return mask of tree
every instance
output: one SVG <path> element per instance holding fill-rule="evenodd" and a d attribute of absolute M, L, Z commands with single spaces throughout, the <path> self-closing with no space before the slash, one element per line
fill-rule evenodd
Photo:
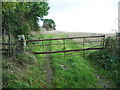
<path fill-rule="evenodd" d="M 38 30 L 39 28 L 39 26 L 37 22 L 39 20 L 38 17 L 42 18 L 41 19 L 48 14 L 48 11 L 50 8 L 47 2 L 3 2 L 2 5 L 2 29 L 3 33 L 11 34 L 15 37 L 20 34 L 28 34 L 30 30 Z"/>
<path fill-rule="evenodd" d="M 55 20 L 49 19 L 44 19 L 43 26 L 45 28 L 48 30 L 50 28 L 51 28 L 55 29 L 56 25 L 54 21 Z"/>

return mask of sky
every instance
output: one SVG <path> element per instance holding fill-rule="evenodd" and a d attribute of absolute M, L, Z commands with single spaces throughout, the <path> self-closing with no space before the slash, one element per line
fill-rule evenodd
<path fill-rule="evenodd" d="M 86 32 L 103 33 L 108 33 L 115 32 L 116 29 L 117 31 L 118 25 L 117 27 L 118 17 L 118 1 L 120 0 L 48 0 L 50 8 L 48 16 L 46 16 L 43 18 L 52 19 L 55 21 L 56 25 L 56 30 L 70 32 Z"/>

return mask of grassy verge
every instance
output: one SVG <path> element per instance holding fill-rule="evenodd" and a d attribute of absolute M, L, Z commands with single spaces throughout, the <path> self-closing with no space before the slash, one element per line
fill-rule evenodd
<path fill-rule="evenodd" d="M 33 49 L 28 43 L 27 49 L 26 47 L 27 51 L 27 52 L 17 54 L 17 57 L 16 58 L 3 56 L 2 65 L 2 87 L 5 88 L 44 88 L 49 87 L 49 85 L 46 80 L 46 74 L 44 68 L 44 59 L 42 58 L 36 58 L 36 56 L 30 53 L 35 50 L 39 50 L 39 47 L 35 47 L 33 51 L 32 49 Z M 35 37 L 35 39 L 37 38 L 39 37 Z"/>
<path fill-rule="evenodd" d="M 119 55 L 120 51 L 120 46 L 118 45 L 117 36 L 116 37 L 112 37 L 108 38 L 105 39 L 105 49 L 100 52 L 101 51 L 97 51 L 90 53 L 90 54 L 88 58 L 91 62 L 92 63 L 98 68 L 96 69 L 101 69 L 98 71 L 104 75 L 110 80 L 115 83 L 117 87 L 120 87 L 120 76 L 119 78 L 120 74 L 120 67 L 119 69 L 120 63 L 120 53 Z"/>
<path fill-rule="evenodd" d="M 34 44 L 27 44 L 26 51 L 27 52 L 17 54 L 17 57 L 15 58 L 3 56 L 2 61 L 2 87 L 5 88 L 45 88 L 52 87 L 47 82 L 46 78 L 45 65 L 45 59 L 43 58 L 37 58 L 39 57 L 43 57 L 46 55 L 34 55 L 30 53 L 34 52 L 41 51 L 44 49 L 41 47 L 35 47 Z M 43 37 L 46 38 L 46 39 L 52 37 L 49 35 L 48 37 L 44 37 L 44 35 L 35 35 L 37 36 L 29 37 L 27 38 L 30 39 L 43 39 Z"/>
<path fill-rule="evenodd" d="M 107 54 L 109 53 L 111 53 L 107 51 L 106 53 L 106 50 L 101 51 L 103 52 L 98 51 L 92 52 L 88 57 L 88 59 L 91 64 L 91 66 L 92 64 L 94 68 L 98 71 L 99 71 L 99 74 L 103 75 L 101 76 L 107 78 L 115 87 L 119 87 L 119 82 L 120 82 L 119 78 L 120 68 L 119 70 L 120 63 L 116 60 L 114 60 L 110 57 L 113 56 L 111 57 L 116 57 L 116 54 L 115 56 L 109 55 Z"/>
<path fill-rule="evenodd" d="M 28 55 L 24 54 L 15 59 L 11 58 L 7 59 L 9 58 L 4 58 L 3 61 L 3 76 L 2 74 L 3 78 L 2 76 L 3 80 L 2 80 L 3 82 L 3 88 L 38 88 L 47 87 L 45 74 L 43 71 L 43 63 L 42 59 L 40 62 L 40 60 L 36 60 L 33 55 Z"/>

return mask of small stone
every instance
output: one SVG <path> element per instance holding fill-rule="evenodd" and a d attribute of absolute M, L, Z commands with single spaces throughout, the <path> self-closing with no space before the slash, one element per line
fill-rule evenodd
<path fill-rule="evenodd" d="M 61 67 L 64 67 L 64 65 L 61 65 Z"/>
<path fill-rule="evenodd" d="M 99 78 L 101 77 L 97 76 L 98 79 L 101 79 Z"/>
<path fill-rule="evenodd" d="M 46 72 L 45 70 L 44 72 Z"/>

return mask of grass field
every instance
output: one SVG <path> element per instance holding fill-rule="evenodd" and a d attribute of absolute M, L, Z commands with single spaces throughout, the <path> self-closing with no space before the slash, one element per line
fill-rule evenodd
<path fill-rule="evenodd" d="M 56 31 L 47 31 L 42 33 L 45 34 L 49 34 L 47 33 L 51 34 L 55 34 L 53 35 L 55 36 L 59 35 L 57 36 L 64 34 L 69 36 L 70 37 L 84 36 L 89 36 L 102 35 L 106 35 L 106 37 L 110 37 L 115 35 L 115 33 L 99 33 L 85 32 L 68 32 L 60 31 L 54 30 Z M 34 31 L 33 34 L 35 34 Z M 37 33 L 36 32 L 36 34 L 37 34 Z M 55 35 L 56 34 L 58 35 Z"/>
<path fill-rule="evenodd" d="M 52 69 L 52 75 L 51 75 L 47 77 L 51 78 L 51 82 L 49 83 L 51 87 L 58 88 L 98 88 L 106 86 L 107 87 L 113 87 L 107 82 L 101 82 L 104 84 L 99 83 L 98 75 L 96 74 L 96 70 L 92 66 L 86 58 L 83 58 L 83 53 L 82 51 L 80 52 L 72 52 L 72 55 L 71 52 L 65 53 L 63 53 L 49 54 L 50 58 L 48 59 L 47 60 L 50 60 L 49 65 L 51 65 Z M 39 46 L 34 47 L 32 47 L 37 49 L 32 49 L 34 53 L 35 52 L 46 51 L 46 48 L 48 52 L 49 50 L 56 51 L 64 50 L 64 46 L 62 45 L 55 45 L 53 46 L 49 46 L 49 49 L 48 46 L 44 46 L 44 48 Z M 66 50 L 76 49 L 83 48 L 82 45 L 78 44 L 67 44 L 66 46 Z M 62 40 L 57 40 L 59 41 L 46 41 L 43 43 L 38 43 L 35 45 L 51 44 L 49 43 L 55 44 L 63 42 Z M 47 34 L 43 35 L 43 37 L 44 39 L 51 38 L 49 39 L 54 38 L 56 37 L 53 33 L 48 33 L 50 34 L 45 35 Z M 59 34 L 59 36 L 57 35 L 58 38 L 59 37 L 69 37 L 65 35 L 67 34 Z M 36 55 L 36 57 L 45 57 L 47 56 L 45 55 Z M 75 41 L 70 40 L 67 40 L 65 41 L 70 43 Z M 85 53 L 87 54 L 85 55 L 89 54 L 91 52 L 89 51 Z M 43 61 L 47 62 L 45 58 L 45 60 Z M 46 70 L 47 72 L 47 67 Z M 88 47 L 87 45 L 86 47 Z M 84 56 L 86 57 L 88 56 Z"/>
<path fill-rule="evenodd" d="M 83 48 L 84 47 L 80 44 L 76 44 L 72 43 L 75 41 L 71 40 L 66 40 L 66 42 L 71 43 L 73 44 L 66 44 L 66 48 L 64 48 L 64 45 L 44 46 L 44 47 L 39 45 L 52 44 L 50 43 L 54 44 L 63 43 L 63 40 L 57 40 L 59 41 L 55 41 L 49 42 L 51 41 L 39 42 L 34 43 L 36 44 L 32 44 L 28 43 L 26 48 L 27 52 L 26 54 L 22 54 L 18 56 L 17 57 L 16 59 L 8 58 L 3 58 L 6 60 L 3 60 L 3 81 L 4 87 L 9 88 L 100 88 L 107 87 L 105 88 L 115 87 L 114 83 L 108 79 L 106 79 L 107 74 L 106 73 L 103 69 L 102 71 L 101 68 L 97 69 L 95 67 L 87 58 L 87 55 L 93 52 L 97 50 L 89 51 L 85 52 L 85 56 L 83 59 L 83 52 L 81 51 L 77 52 L 59 53 L 43 55 L 44 54 L 34 55 L 33 55 L 29 53 L 38 52 L 51 51 L 67 50 Z M 66 37 L 70 37 L 66 34 L 60 33 L 59 34 L 51 33 L 47 34 L 39 35 L 34 35 L 34 39 L 46 39 L 57 38 L 62 37 L 62 38 Z M 90 45 L 86 44 L 86 48 Z M 106 75 L 106 76 L 104 75 L 105 73 Z M 100 69 L 100 74 L 99 72 Z"/>

